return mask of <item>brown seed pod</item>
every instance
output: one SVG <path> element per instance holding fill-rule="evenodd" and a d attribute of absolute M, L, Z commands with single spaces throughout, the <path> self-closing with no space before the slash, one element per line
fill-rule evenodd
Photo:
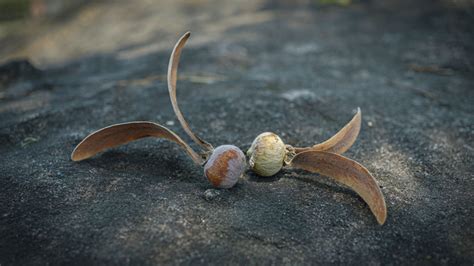
<path fill-rule="evenodd" d="M 221 145 L 216 148 L 212 153 L 208 160 L 204 166 L 204 174 L 208 179 L 215 187 L 224 188 L 229 188 L 235 185 L 238 180 L 246 169 L 246 159 L 244 154 L 240 149 L 233 145 Z"/>
<path fill-rule="evenodd" d="M 246 163 L 245 156 L 241 150 L 237 147 L 232 145 L 223 145 L 214 149 L 213 146 L 195 135 L 184 118 L 179 108 L 176 97 L 177 70 L 181 51 L 190 35 L 188 31 L 180 39 L 175 46 L 172 52 L 169 63 L 168 72 L 168 88 L 170 97 L 174 111 L 184 130 L 202 149 L 200 153 L 196 152 L 174 132 L 163 126 L 152 122 L 144 121 L 137 121 L 113 125 L 99 130 L 91 134 L 78 144 L 71 155 L 72 161 L 80 161 L 91 157 L 104 150 L 122 145 L 138 139 L 149 137 L 164 138 L 172 141 L 180 145 L 197 165 L 204 165 L 204 172 L 210 183 L 214 186 L 220 188 L 229 188 L 235 185 L 246 169 Z"/>
<path fill-rule="evenodd" d="M 317 144 L 311 147 L 301 148 L 292 147 L 291 145 L 285 145 L 277 135 L 273 133 L 264 133 L 258 136 L 246 154 L 250 157 L 249 162 L 251 169 L 261 176 L 269 176 L 275 174 L 285 165 L 289 168 L 301 169 L 327 176 L 353 189 L 368 205 L 380 225 L 386 221 L 387 212 L 384 198 L 376 181 L 367 169 L 358 163 L 345 157 L 340 155 L 349 149 L 355 141 L 360 131 L 361 121 L 361 112 L 359 108 L 356 114 L 348 124 L 332 137 L 323 143 Z M 281 148 L 285 146 L 285 154 L 281 155 Z"/>

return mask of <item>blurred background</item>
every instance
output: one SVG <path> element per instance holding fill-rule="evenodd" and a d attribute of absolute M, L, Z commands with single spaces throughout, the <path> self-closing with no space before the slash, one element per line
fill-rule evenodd
<path fill-rule="evenodd" d="M 308 12 L 344 7 L 369 8 L 377 11 L 381 14 L 397 12 L 410 13 L 422 11 L 431 14 L 435 5 L 438 13 L 440 6 L 447 10 L 458 10 L 472 14 L 473 0 L 409 1 L 331 0 L 252 0 L 230 1 L 208 0 L 159 0 L 115 1 L 99 0 L 95 1 L 79 0 L 0 0 L 0 63 L 13 58 L 28 58 L 37 65 L 56 64 L 88 55 L 103 53 L 113 53 L 116 57 L 127 58 L 144 55 L 169 48 L 170 40 L 175 38 L 178 34 L 190 29 L 199 34 L 193 38 L 191 46 L 217 40 L 223 32 L 237 28 L 272 20 L 283 12 L 293 10 Z"/>

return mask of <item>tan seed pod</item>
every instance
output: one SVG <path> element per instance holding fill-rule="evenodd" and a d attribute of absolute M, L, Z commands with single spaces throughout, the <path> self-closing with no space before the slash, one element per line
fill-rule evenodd
<path fill-rule="evenodd" d="M 269 132 L 265 132 L 256 137 L 251 146 L 247 152 L 247 156 L 249 157 L 249 164 L 251 169 L 256 173 L 261 176 L 271 176 L 279 172 L 283 166 L 287 151 L 286 150 L 285 145 L 279 136 L 273 133 Z"/>

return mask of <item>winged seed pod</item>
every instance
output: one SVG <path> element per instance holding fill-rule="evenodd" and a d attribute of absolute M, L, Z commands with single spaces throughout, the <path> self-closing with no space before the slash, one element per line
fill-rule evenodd
<path fill-rule="evenodd" d="M 212 185 L 219 188 L 229 188 L 235 185 L 246 169 L 246 161 L 245 156 L 241 150 L 237 147 L 232 145 L 222 145 L 214 149 L 213 146 L 195 135 L 184 118 L 179 108 L 176 97 L 177 70 L 181 51 L 190 35 L 189 31 L 179 39 L 172 52 L 169 63 L 167 79 L 170 98 L 172 103 L 173 109 L 181 125 L 185 131 L 202 149 L 199 153 L 195 151 L 175 133 L 169 129 L 161 125 L 152 122 L 144 121 L 136 121 L 109 126 L 92 133 L 79 143 L 74 150 L 71 156 L 73 161 L 80 161 L 91 157 L 104 150 L 126 144 L 132 141 L 148 137 L 163 138 L 174 142 L 181 146 L 196 164 L 204 166 L 204 174 Z"/>
<path fill-rule="evenodd" d="M 324 142 L 310 147 L 300 148 L 284 144 L 280 137 L 273 133 L 267 132 L 260 134 L 253 142 L 250 148 L 247 152 L 251 169 L 259 175 L 264 176 L 270 176 L 279 172 L 282 167 L 286 166 L 289 168 L 301 169 L 330 177 L 336 181 L 349 187 L 355 191 L 368 205 L 380 225 L 386 221 L 387 212 L 384 198 L 376 181 L 367 169 L 358 163 L 341 155 L 351 147 L 357 138 L 360 131 L 361 123 L 361 112 L 359 108 L 351 121 L 332 137 Z"/>
<path fill-rule="evenodd" d="M 311 147 L 299 148 L 293 147 L 284 143 L 279 136 L 271 132 L 266 132 L 261 134 L 256 137 L 251 146 L 247 152 L 247 156 L 249 157 L 249 165 L 254 172 L 261 176 L 271 176 L 279 172 L 284 165 L 288 162 L 288 159 L 298 153 L 311 150 L 323 151 L 341 154 L 348 150 L 354 143 L 360 131 L 361 121 L 361 112 L 359 108 L 351 121 L 347 124 L 336 134 L 329 139 L 322 143 L 317 144 Z"/>

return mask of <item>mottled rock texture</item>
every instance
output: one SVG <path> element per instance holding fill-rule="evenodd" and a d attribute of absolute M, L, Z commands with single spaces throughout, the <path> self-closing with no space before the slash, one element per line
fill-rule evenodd
<path fill-rule="evenodd" d="M 312 1 L 253 1 L 238 3 L 215 0 L 158 3 L 151 1 L 94 2 L 76 9 L 67 16 L 25 25 L 14 37 L 15 46 L 2 36 L 0 76 L 0 264 L 142 264 L 171 263 L 194 264 L 248 263 L 327 264 L 432 264 L 472 265 L 474 261 L 474 59 L 474 10 L 469 4 L 460 6 L 447 1 L 357 1 L 348 6 L 324 6 Z M 293 146 L 306 146 L 326 139 L 350 120 L 357 106 L 362 109 L 363 123 L 359 139 L 345 155 L 362 163 L 374 174 L 386 198 L 388 217 L 385 225 L 379 226 L 366 205 L 356 194 L 324 177 L 302 171 L 285 170 L 270 178 L 260 178 L 249 172 L 233 189 L 214 191 L 201 171 L 176 144 L 163 140 L 147 139 L 105 152 L 95 158 L 78 163 L 72 162 L 69 157 L 75 145 L 90 132 L 110 124 L 135 120 L 149 120 L 165 124 L 182 136 L 187 137 L 175 119 L 168 96 L 165 77 L 169 55 L 176 40 L 186 29 L 193 32 L 181 59 L 178 98 L 183 112 L 194 131 L 215 145 L 234 144 L 246 151 L 257 134 L 272 130 Z"/>

